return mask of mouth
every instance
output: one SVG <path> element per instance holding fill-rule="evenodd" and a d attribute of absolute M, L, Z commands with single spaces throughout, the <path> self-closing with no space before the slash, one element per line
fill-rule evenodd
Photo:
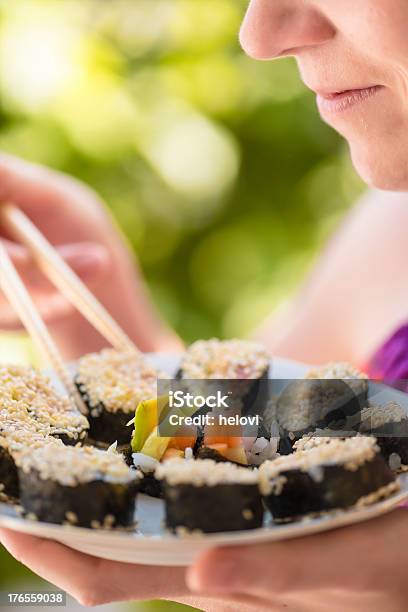
<path fill-rule="evenodd" d="M 317 102 L 319 109 L 322 114 L 329 114 L 331 115 L 345 112 L 356 106 L 361 104 L 369 100 L 382 90 L 384 86 L 376 85 L 370 87 L 331 92 L 317 92 Z"/>

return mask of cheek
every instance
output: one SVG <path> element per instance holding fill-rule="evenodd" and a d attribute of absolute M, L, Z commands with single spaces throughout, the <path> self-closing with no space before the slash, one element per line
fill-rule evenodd
<path fill-rule="evenodd" d="M 333 74 L 341 80 L 367 84 L 385 84 L 385 92 L 369 105 L 354 113 L 335 118 L 332 124 L 349 142 L 354 163 L 358 171 L 366 182 L 382 189 L 408 190 L 408 0 L 318 0 L 321 9 L 337 28 L 337 35 L 328 48 L 321 48 L 319 55 L 307 57 L 304 63 L 305 75 L 311 68 L 325 70 L 329 79 Z"/>

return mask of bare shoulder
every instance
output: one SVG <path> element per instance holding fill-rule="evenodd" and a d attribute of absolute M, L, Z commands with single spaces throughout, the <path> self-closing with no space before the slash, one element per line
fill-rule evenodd
<path fill-rule="evenodd" d="M 381 260 L 380 268 L 385 272 L 389 265 L 398 265 L 400 256 L 408 251 L 408 193 L 400 193 L 370 190 L 355 204 L 330 242 L 327 248 L 333 259 L 328 258 L 327 263 L 349 266 L 352 260 L 357 267 L 360 261 L 364 266 L 367 257 L 375 256 L 375 260 Z"/>

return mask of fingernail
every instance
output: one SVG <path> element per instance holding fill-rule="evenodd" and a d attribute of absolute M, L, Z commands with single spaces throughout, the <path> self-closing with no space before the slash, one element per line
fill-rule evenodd
<path fill-rule="evenodd" d="M 90 245 L 65 245 L 59 249 L 61 254 L 68 262 L 70 266 L 82 272 L 90 271 L 93 273 L 98 272 L 107 268 L 109 260 L 109 255 L 107 251 L 103 246 L 97 245 Z"/>
<path fill-rule="evenodd" d="M 98 253 L 86 252 L 88 253 L 80 253 L 73 255 L 70 259 L 70 264 L 75 267 L 82 268 L 94 267 L 98 267 L 105 261 L 103 257 Z"/>
<path fill-rule="evenodd" d="M 1 241 L 6 248 L 8 254 L 12 259 L 15 264 L 20 265 L 25 265 L 31 261 L 30 256 L 28 252 L 24 247 L 9 240 L 3 239 Z"/>
<path fill-rule="evenodd" d="M 194 565 L 188 570 L 186 578 L 188 587 L 193 591 L 206 591 L 221 592 L 232 591 L 236 582 L 238 573 L 238 566 L 236 560 L 231 557 L 226 557 L 215 562 L 208 560 L 203 564 Z"/>

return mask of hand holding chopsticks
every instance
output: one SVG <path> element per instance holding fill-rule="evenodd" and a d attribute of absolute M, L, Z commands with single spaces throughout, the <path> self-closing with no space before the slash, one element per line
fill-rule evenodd
<path fill-rule="evenodd" d="M 12 204 L 5 204 L 0 207 L 0 219 L 4 227 L 20 242 L 28 248 L 39 267 L 48 278 L 60 291 L 102 335 L 118 350 L 137 351 L 135 345 L 108 312 L 67 264 L 56 250 L 38 229 L 22 211 Z"/>
<path fill-rule="evenodd" d="M 0 222 L 17 240 L 28 248 L 40 269 L 61 292 L 104 337 L 118 350 L 136 352 L 137 348 L 103 306 L 95 297 L 38 229 L 22 211 L 12 204 L 0 205 Z M 80 411 L 86 414 L 87 410 L 74 384 L 61 355 L 26 288 L 12 262 L 4 245 L 0 243 L 0 286 L 31 337 L 49 364 L 53 367 L 70 396 Z"/>

